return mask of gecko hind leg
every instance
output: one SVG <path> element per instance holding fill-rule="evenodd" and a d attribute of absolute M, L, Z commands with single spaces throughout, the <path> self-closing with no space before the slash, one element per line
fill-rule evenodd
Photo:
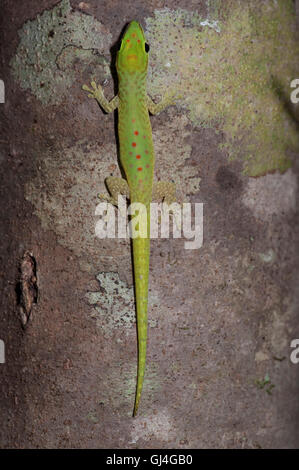
<path fill-rule="evenodd" d="M 153 185 L 153 199 L 161 199 L 169 205 L 175 202 L 176 202 L 176 188 L 175 183 L 167 181 L 158 181 L 160 182 L 155 182 Z"/>
<path fill-rule="evenodd" d="M 118 208 L 119 210 L 118 203 L 118 196 L 121 195 L 125 196 L 125 197 L 129 198 L 129 187 L 127 182 L 125 179 L 117 177 L 107 177 L 105 180 L 110 196 L 106 194 L 98 194 L 98 197 L 103 200 L 107 201 L 107 202 L 112 204 Z"/>
<path fill-rule="evenodd" d="M 160 199 L 169 206 L 172 206 L 170 210 L 174 218 L 178 229 L 182 228 L 181 227 L 181 215 L 177 213 L 181 211 L 181 205 L 177 202 L 176 195 L 176 188 L 175 183 L 168 181 L 160 181 L 154 183 L 153 188 L 153 194 L 152 199 Z M 163 207 L 162 210 L 166 210 Z"/>

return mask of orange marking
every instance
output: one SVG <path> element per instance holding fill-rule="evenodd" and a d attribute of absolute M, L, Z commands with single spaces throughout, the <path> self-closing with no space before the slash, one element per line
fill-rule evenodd
<path fill-rule="evenodd" d="M 137 130 L 133 132 L 135 133 L 134 134 L 137 136 L 139 133 Z"/>
<path fill-rule="evenodd" d="M 133 142 L 132 145 L 134 147 L 136 147 L 137 143 L 136 145 L 136 142 Z"/>
<path fill-rule="evenodd" d="M 136 159 L 140 159 L 141 157 L 141 155 L 136 155 Z"/>
<path fill-rule="evenodd" d="M 142 171 L 142 167 L 138 167 L 137 169 L 138 171 Z"/>
<path fill-rule="evenodd" d="M 136 60 L 137 62 L 137 55 L 135 54 L 129 54 L 131 55 L 127 55 L 127 59 L 128 61 L 132 60 Z"/>

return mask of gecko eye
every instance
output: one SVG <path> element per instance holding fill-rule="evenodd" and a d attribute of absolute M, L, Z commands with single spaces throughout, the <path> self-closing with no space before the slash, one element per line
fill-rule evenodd
<path fill-rule="evenodd" d="M 145 43 L 145 51 L 148 53 L 150 49 L 150 48 L 149 44 Z"/>

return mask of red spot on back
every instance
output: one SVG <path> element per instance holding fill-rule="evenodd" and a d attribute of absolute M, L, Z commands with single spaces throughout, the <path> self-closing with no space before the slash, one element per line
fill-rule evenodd
<path fill-rule="evenodd" d="M 146 168 L 149 168 L 149 164 L 146 164 Z"/>
<path fill-rule="evenodd" d="M 148 150 L 145 150 L 145 153 L 148 154 L 149 153 Z"/>
<path fill-rule="evenodd" d="M 137 41 L 139 44 L 141 42 L 139 38 Z"/>
<path fill-rule="evenodd" d="M 137 169 L 138 171 L 142 171 L 142 167 L 138 167 Z"/>
<path fill-rule="evenodd" d="M 137 156 L 136 154 L 136 159 L 140 159 L 141 157 L 142 156 L 138 154 Z"/>
<path fill-rule="evenodd" d="M 126 42 L 129 43 L 130 43 L 130 39 L 127 39 Z"/>
<path fill-rule="evenodd" d="M 136 119 L 132 119 L 132 123 L 135 123 Z"/>
<path fill-rule="evenodd" d="M 136 145 L 136 142 L 133 142 L 132 145 L 134 147 L 136 147 L 137 143 Z"/>
<path fill-rule="evenodd" d="M 139 133 L 137 130 L 133 132 L 135 133 L 134 134 L 137 136 Z"/>

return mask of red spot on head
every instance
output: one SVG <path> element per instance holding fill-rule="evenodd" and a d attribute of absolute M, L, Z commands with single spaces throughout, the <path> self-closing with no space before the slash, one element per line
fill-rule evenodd
<path fill-rule="evenodd" d="M 133 132 L 135 133 L 134 134 L 137 136 L 139 133 L 137 130 Z"/>
<path fill-rule="evenodd" d="M 133 154 L 130 150 L 129 154 L 132 155 Z"/>
<path fill-rule="evenodd" d="M 137 169 L 138 171 L 142 171 L 142 167 L 138 167 Z"/>
<path fill-rule="evenodd" d="M 129 43 L 130 43 L 130 39 L 127 39 L 126 42 Z"/>
<path fill-rule="evenodd" d="M 133 142 L 132 145 L 134 147 L 136 147 L 137 143 L 136 145 L 136 142 Z"/>
<path fill-rule="evenodd" d="M 132 123 L 135 123 L 136 120 L 134 119 L 132 119 Z"/>
<path fill-rule="evenodd" d="M 138 154 L 137 156 L 136 154 L 136 159 L 140 159 L 141 157 L 142 156 Z"/>
<path fill-rule="evenodd" d="M 136 41 L 139 43 L 142 41 L 139 39 Z"/>
<path fill-rule="evenodd" d="M 132 38 L 136 37 L 136 33 L 132 33 L 131 37 L 134 37 Z"/>

